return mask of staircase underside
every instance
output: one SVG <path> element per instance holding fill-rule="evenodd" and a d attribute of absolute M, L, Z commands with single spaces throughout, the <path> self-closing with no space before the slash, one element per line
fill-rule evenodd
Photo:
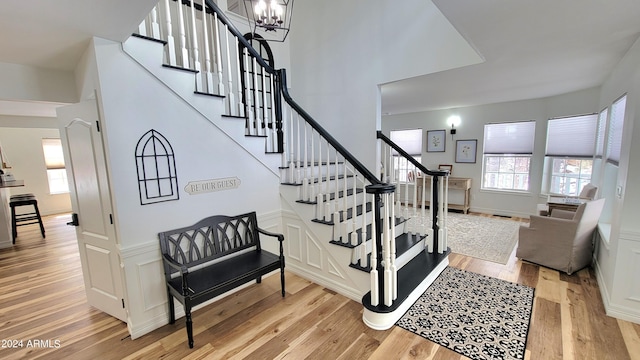
<path fill-rule="evenodd" d="M 363 319 L 366 325 L 376 330 L 385 330 L 391 328 L 406 312 L 433 282 L 449 263 L 448 256 L 451 251 L 448 247 L 446 252 L 439 254 L 437 252 L 429 253 L 425 250 L 420 254 L 416 256 L 398 271 L 398 295 L 392 306 L 386 306 L 383 304 L 376 306 L 371 306 L 371 292 L 365 294 L 362 300 L 364 306 Z"/>

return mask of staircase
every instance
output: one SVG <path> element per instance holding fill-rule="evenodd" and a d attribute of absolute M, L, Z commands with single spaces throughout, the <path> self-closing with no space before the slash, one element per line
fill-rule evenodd
<path fill-rule="evenodd" d="M 211 0 L 183 1 L 162 0 L 142 23 L 137 33 L 123 44 L 123 50 L 176 95 L 184 100 L 253 156 L 257 161 L 280 177 L 280 192 L 284 208 L 283 227 L 297 227 L 312 240 L 318 254 L 327 253 L 325 266 L 322 259 L 302 261 L 302 248 L 296 250 L 290 235 L 286 256 L 289 269 L 362 302 L 364 307 L 363 321 L 372 328 L 382 330 L 391 327 L 446 267 L 449 250 L 446 245 L 446 210 L 448 173 L 428 170 L 379 132 L 378 141 L 384 171 L 377 177 L 351 154 L 290 97 L 286 84 L 286 72 L 270 67 L 216 5 Z M 432 176 L 428 210 L 417 206 L 417 181 L 425 181 L 427 176 Z M 411 172 L 423 176 L 401 181 L 397 163 L 402 156 Z M 408 219 L 416 216 L 429 219 L 408 229 Z M 405 189 L 405 202 L 401 201 L 397 195 L 402 185 Z M 424 192 L 421 204 L 426 203 Z"/>

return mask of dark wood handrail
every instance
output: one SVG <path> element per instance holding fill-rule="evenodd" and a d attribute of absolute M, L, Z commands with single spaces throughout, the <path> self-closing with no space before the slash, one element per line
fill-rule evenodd
<path fill-rule="evenodd" d="M 277 71 L 266 62 L 244 37 L 244 36 L 233 24 L 220 8 L 211 0 L 205 0 L 206 5 L 213 11 L 217 14 L 218 19 L 224 24 L 228 26 L 228 29 L 238 40 L 256 60 L 267 72 L 271 74 L 276 75 Z"/>
<path fill-rule="evenodd" d="M 282 95 L 285 100 L 298 114 L 304 118 L 306 122 L 322 136 L 332 146 L 359 172 L 372 184 L 381 184 L 382 182 L 372 173 L 334 138 L 317 122 L 293 100 L 288 91 L 286 79 L 286 71 L 283 69 L 276 70 L 264 61 L 264 60 L 220 9 L 212 0 L 205 0 L 206 5 L 218 14 L 218 18 L 223 24 L 227 25 L 229 30 L 256 60 L 265 70 L 265 71 L 278 77 L 280 81 L 276 82 Z"/>
<path fill-rule="evenodd" d="M 286 102 L 316 130 L 320 135 L 326 139 L 328 143 L 332 145 L 338 152 L 344 156 L 345 160 L 352 164 L 356 170 L 357 170 L 372 184 L 382 184 L 382 182 L 372 173 L 334 138 L 319 124 L 303 109 L 294 101 L 288 92 L 286 84 L 286 73 L 284 69 L 278 70 L 282 83 L 282 89 L 281 87 L 282 94 Z"/>
<path fill-rule="evenodd" d="M 450 172 L 439 170 L 429 170 L 419 162 L 414 159 L 414 157 L 409 154 L 392 141 L 385 135 L 381 131 L 377 131 L 377 138 L 380 139 L 396 151 L 403 157 L 405 158 L 425 174 L 433 176 L 448 176 Z"/>

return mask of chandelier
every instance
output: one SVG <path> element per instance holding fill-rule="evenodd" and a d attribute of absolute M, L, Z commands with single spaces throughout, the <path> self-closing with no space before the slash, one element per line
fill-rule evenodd
<path fill-rule="evenodd" d="M 267 32 L 280 33 L 275 36 L 282 36 L 282 39 L 277 39 L 277 41 L 284 41 L 289 32 L 293 8 L 293 4 L 294 0 L 244 0 L 246 14 L 249 19 L 253 18 L 253 24 L 254 34 L 258 29 Z M 270 36 L 265 38 L 267 40 L 275 40 Z"/>

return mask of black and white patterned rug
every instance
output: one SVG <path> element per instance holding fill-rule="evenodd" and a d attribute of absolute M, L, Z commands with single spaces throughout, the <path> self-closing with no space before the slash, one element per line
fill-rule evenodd
<path fill-rule="evenodd" d="M 396 324 L 396 325 L 472 359 L 524 359 L 525 350 L 534 296 L 534 288 L 466 271 L 448 266 Z"/>

